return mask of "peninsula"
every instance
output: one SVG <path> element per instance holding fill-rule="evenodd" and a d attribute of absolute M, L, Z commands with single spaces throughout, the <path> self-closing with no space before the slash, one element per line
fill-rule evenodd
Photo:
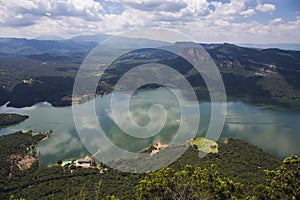
<path fill-rule="evenodd" d="M 24 121 L 25 120 L 29 118 L 29 116 L 27 115 L 22 115 L 14 113 L 1 113 L 0 116 L 0 127 L 5 126 L 7 126 L 17 124 Z"/>

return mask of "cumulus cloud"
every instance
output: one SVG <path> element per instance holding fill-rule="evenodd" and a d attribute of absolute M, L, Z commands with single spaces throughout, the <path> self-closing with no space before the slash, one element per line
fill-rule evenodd
<path fill-rule="evenodd" d="M 146 23 L 150 25 L 153 21 L 159 24 L 167 24 L 171 21 L 176 24 L 176 21 L 181 21 L 183 24 L 187 21 L 195 20 L 199 16 L 205 15 L 205 14 L 209 13 L 209 7 L 208 9 L 209 3 L 205 0 L 147 0 L 121 0 L 123 1 L 118 0 L 114 0 L 114 2 L 122 3 L 125 8 L 126 8 L 124 12 L 129 12 L 133 14 L 131 15 L 137 14 L 141 14 L 138 16 L 141 20 L 147 18 L 149 21 Z M 124 16 L 122 14 L 120 17 Z"/>
<path fill-rule="evenodd" d="M 259 4 L 256 6 L 256 10 L 267 13 L 274 12 L 276 9 L 275 5 L 271 4 Z"/>
<path fill-rule="evenodd" d="M 222 2 L 210 2 L 210 6 L 211 5 L 215 7 L 218 7 L 222 5 Z"/>
<path fill-rule="evenodd" d="M 216 20 L 214 24 L 218 26 L 224 27 L 225 26 L 226 27 L 231 25 L 229 22 L 224 20 L 219 19 L 217 20 Z"/>
<path fill-rule="evenodd" d="M 186 3 L 180 0 L 122 0 L 121 2 L 125 5 L 135 9 L 146 11 L 151 11 L 149 12 L 155 11 L 174 12 L 178 12 L 182 9 L 186 7 L 187 5 Z"/>
<path fill-rule="evenodd" d="M 226 3 L 218 2 L 211 2 L 210 5 L 212 5 L 214 8 L 214 14 L 219 18 L 225 19 L 228 20 L 233 20 L 240 17 L 248 17 L 255 14 L 255 10 L 253 8 L 249 8 L 247 5 L 248 0 L 232 0 Z"/>
<path fill-rule="evenodd" d="M 210 13 L 209 4 L 206 0 L 185 0 L 183 1 L 187 4 L 187 8 L 195 14 L 199 16 L 204 15 Z"/>
<path fill-rule="evenodd" d="M 276 40 L 284 37 L 286 41 L 292 41 L 299 40 L 299 17 L 289 21 L 284 20 L 277 15 L 270 19 L 271 14 L 277 12 L 275 5 L 261 2 L 261 0 L 233 0 L 223 1 L 193 0 L 83 0 L 16 0 L 12 1 L 4 0 L 0 0 L 0 24 L 2 37 L 8 36 L 27 37 L 32 38 L 41 35 L 56 35 L 68 38 L 76 35 L 97 33 L 102 32 L 110 34 L 115 34 L 123 31 L 146 27 L 161 27 L 183 32 L 201 41 L 218 42 L 236 42 L 243 41 L 248 42 L 261 40 L 265 43 L 271 40 Z M 252 18 L 259 12 L 263 20 Z"/>
<path fill-rule="evenodd" d="M 102 17 L 103 9 L 100 3 L 89 0 L 82 1 L 80 0 L 67 0 L 69 1 L 61 0 L 22 0 L 6 1 L 2 0 L 0 10 L 1 26 L 27 26 L 35 24 L 38 21 L 44 18 L 58 19 L 63 16 L 76 17 L 81 18 L 88 21 L 99 21 Z"/>
<path fill-rule="evenodd" d="M 236 0 L 232 0 L 228 3 L 218 4 L 215 11 L 218 14 L 222 16 L 231 16 L 237 14 L 245 9 L 245 1 L 241 0 L 242 1 Z"/>
<path fill-rule="evenodd" d="M 282 18 L 276 18 L 272 20 L 269 22 L 272 24 L 283 22 Z"/>
<path fill-rule="evenodd" d="M 294 37 L 297 36 L 298 40 L 294 40 L 299 42 L 300 41 L 299 37 L 300 27 L 300 16 L 298 16 L 297 15 L 296 20 L 292 21 L 289 21 L 289 22 L 285 24 L 282 24 L 277 28 L 281 31 L 287 31 L 291 33 L 289 34 L 293 34 Z M 292 36 L 291 38 L 293 38 Z"/>
<path fill-rule="evenodd" d="M 247 17 L 255 14 L 255 10 L 253 9 L 250 9 L 246 10 L 239 12 L 240 15 Z"/>

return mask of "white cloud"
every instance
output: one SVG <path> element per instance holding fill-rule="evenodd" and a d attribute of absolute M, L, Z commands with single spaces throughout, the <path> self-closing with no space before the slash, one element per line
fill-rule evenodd
<path fill-rule="evenodd" d="M 205 0 L 184 0 L 184 1 L 187 5 L 188 9 L 193 12 L 193 13 L 197 15 L 201 15 L 208 14 L 210 12 L 209 7 L 209 3 Z"/>
<path fill-rule="evenodd" d="M 276 9 L 275 5 L 271 4 L 259 4 L 256 6 L 256 10 L 267 13 L 274 12 Z"/>
<path fill-rule="evenodd" d="M 225 3 L 219 1 L 211 2 L 204 0 L 107 0 L 105 5 L 91 0 L 17 0 L 10 1 L 0 0 L 0 23 L 1 31 L 0 36 L 5 37 L 10 37 L 12 36 L 33 38 L 42 35 L 56 35 L 64 37 L 69 37 L 82 34 L 91 34 L 100 32 L 117 34 L 123 31 L 146 27 L 160 27 L 183 32 L 202 42 L 278 42 L 299 41 L 299 17 L 294 20 L 288 21 L 283 21 L 281 16 L 272 20 L 261 17 L 264 20 L 269 22 L 260 22 L 260 19 L 252 18 L 258 11 L 266 13 L 277 12 L 274 4 L 264 4 L 260 1 L 252 0 L 230 0 Z M 115 9 L 112 11 L 106 10 L 110 8 Z M 247 16 L 247 22 L 244 20 Z"/>
<path fill-rule="evenodd" d="M 100 4 L 91 0 L 84 0 L 86 1 L 78 0 L 67 0 L 69 1 L 61 0 L 21 0 L 7 1 L 1 0 L 0 12 L 0 16 L 1 22 L 0 26 L 27 26 L 32 25 L 36 23 L 45 17 L 50 18 L 55 20 L 59 20 L 59 18 L 64 16 L 75 17 L 81 18 L 87 21 L 98 21 L 102 19 L 103 8 Z"/>
<path fill-rule="evenodd" d="M 210 6 L 211 5 L 215 7 L 218 7 L 222 5 L 222 2 L 210 2 Z"/>
<path fill-rule="evenodd" d="M 216 18 L 221 18 L 227 20 L 233 20 L 242 17 L 247 17 L 251 16 L 255 14 L 255 10 L 252 8 L 248 7 L 247 2 L 248 4 L 249 0 L 232 0 L 227 3 L 217 2 L 211 2 L 210 5 L 211 5 L 215 8 L 214 9 L 213 15 L 214 14 Z"/>
<path fill-rule="evenodd" d="M 216 8 L 215 13 L 216 13 L 221 16 L 228 17 L 232 17 L 234 15 L 238 14 L 240 12 L 244 11 L 245 7 L 245 1 L 241 0 L 232 0 L 228 3 L 218 4 L 218 6 Z"/>
<path fill-rule="evenodd" d="M 272 20 L 269 22 L 272 24 L 283 22 L 282 18 L 276 18 Z"/>
<path fill-rule="evenodd" d="M 243 16 L 248 17 L 255 14 L 255 10 L 253 9 L 247 9 L 249 10 L 245 10 L 238 13 Z"/>
<path fill-rule="evenodd" d="M 216 20 L 214 24 L 218 26 L 225 27 L 223 26 L 227 27 L 231 25 L 229 22 L 224 20 L 219 19 L 217 20 Z"/>
<path fill-rule="evenodd" d="M 278 26 L 278 30 L 282 31 L 286 31 L 288 33 L 293 34 L 293 36 L 297 36 L 298 40 L 295 40 L 295 42 L 299 43 L 300 41 L 298 32 L 299 34 L 300 30 L 300 16 L 299 16 L 293 21 L 289 21 L 289 22 L 284 24 L 280 24 L 280 26 Z M 295 37 L 291 37 L 291 39 L 293 38 Z"/>
<path fill-rule="evenodd" d="M 191 22 L 188 27 L 183 27 L 182 30 L 187 33 L 192 37 L 197 39 L 201 42 L 206 41 L 224 43 L 222 42 L 239 43 L 300 43 L 300 35 L 298 34 L 300 31 L 300 16 L 295 19 L 295 20 L 288 22 L 277 24 L 267 24 L 254 21 L 250 22 L 230 22 L 223 20 L 212 19 L 213 22 L 202 21 L 200 22 Z"/>
<path fill-rule="evenodd" d="M 121 0 L 117 0 L 115 1 L 121 3 L 125 6 L 139 10 L 145 11 L 149 11 L 151 12 L 156 11 L 175 12 L 179 12 L 179 11 L 187 6 L 188 5 L 180 0 Z"/>
<path fill-rule="evenodd" d="M 208 9 L 209 3 L 205 0 L 158 0 L 114 0 L 115 2 L 122 3 L 125 8 L 126 8 L 124 12 L 128 11 L 134 14 L 141 14 L 138 16 L 142 19 L 145 19 L 145 17 L 149 20 L 148 24 L 151 24 L 152 22 L 161 23 L 165 23 L 177 21 L 182 21 L 182 22 L 194 20 L 199 16 L 205 15 L 205 14 L 209 13 L 209 7 Z"/>

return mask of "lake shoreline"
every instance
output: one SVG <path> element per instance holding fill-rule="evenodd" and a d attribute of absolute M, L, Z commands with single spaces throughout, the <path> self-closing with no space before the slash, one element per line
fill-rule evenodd
<path fill-rule="evenodd" d="M 300 116 L 300 112 L 275 105 L 255 104 L 247 104 L 242 101 L 233 101 L 230 99 L 227 103 L 227 113 L 224 115 L 226 119 L 220 139 L 230 137 L 242 139 L 259 147 L 281 158 L 294 154 L 300 154 L 297 142 L 297 138 L 299 138 L 299 124 L 297 120 Z M 64 158 L 77 157 L 82 157 L 88 153 L 79 136 L 77 128 L 74 122 L 72 107 L 55 107 L 45 102 L 34 106 L 18 109 L 10 107 L 5 107 L 5 111 L 13 112 L 23 114 L 30 115 L 29 119 L 20 124 L 14 125 L 10 127 L 0 129 L 0 135 L 4 135 L 19 130 L 28 130 L 32 129 L 38 132 L 40 131 L 53 130 L 54 134 L 47 140 L 41 142 L 37 148 L 41 153 L 39 160 L 42 165 L 46 166 L 59 160 Z M 134 152 L 146 148 L 154 142 L 159 140 L 163 143 L 168 143 L 170 138 L 168 133 L 176 133 L 180 115 L 176 102 L 169 102 L 169 99 L 175 97 L 165 89 L 160 89 L 140 91 L 131 103 L 133 115 L 140 120 L 139 123 L 146 124 L 147 120 L 149 106 L 156 102 L 162 103 L 169 112 L 167 125 L 161 135 L 143 143 L 135 143 L 128 148 L 128 139 L 119 130 L 115 123 L 111 120 L 110 95 L 99 96 L 95 99 L 96 115 L 97 120 L 88 119 L 84 120 L 86 131 L 92 136 L 99 125 L 99 123 L 109 138 L 113 140 L 112 135 L 116 135 L 119 140 L 115 142 L 122 147 Z M 200 123 L 197 132 L 197 137 L 202 137 L 206 135 L 211 115 L 211 103 L 206 101 L 191 105 L 200 107 Z M 76 104 L 75 107 L 80 107 L 84 113 L 87 107 L 92 106 L 93 101 L 89 101 L 83 104 Z M 190 111 L 189 119 L 194 120 L 194 116 Z M 115 95 L 122 102 L 122 95 Z M 186 134 L 192 133 L 187 126 Z M 124 112 L 120 109 L 120 114 Z M 1 110 L 4 111 L 4 106 Z M 143 110 L 138 109 L 143 107 Z"/>
<path fill-rule="evenodd" d="M 18 124 L 24 121 L 30 117 L 27 115 L 22 115 L 14 113 L 0 113 L 0 128 L 2 128 L 13 125 Z"/>

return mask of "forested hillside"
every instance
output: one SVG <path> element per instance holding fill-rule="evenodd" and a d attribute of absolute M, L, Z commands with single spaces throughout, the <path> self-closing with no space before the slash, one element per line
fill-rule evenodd
<path fill-rule="evenodd" d="M 56 106 L 63 106 L 70 105 L 74 79 L 79 68 L 88 52 L 97 44 L 83 41 L 57 41 L 48 45 L 49 41 L 28 40 L 20 41 L 16 39 L 1 39 L 2 49 L 6 47 L 13 50 L 6 54 L 0 55 L 0 106 L 10 100 L 9 106 L 19 107 L 30 106 L 38 102 L 46 101 Z M 253 102 L 280 104 L 288 106 L 299 104 L 300 94 L 299 87 L 300 51 L 292 51 L 276 49 L 258 49 L 242 47 L 226 43 L 224 44 L 202 44 L 214 61 L 221 72 L 225 87 L 228 97 Z M 102 94 L 110 92 L 121 75 L 133 67 L 139 65 L 152 62 L 168 65 L 177 70 L 184 75 L 194 88 L 200 100 L 209 100 L 208 92 L 202 77 L 193 70 L 191 65 L 181 58 L 158 49 L 150 49 L 144 48 L 129 53 L 120 57 L 107 69 L 99 82 L 97 93 Z M 170 48 L 180 48 L 183 43 L 174 43 Z M 14 44 L 18 46 L 18 50 L 13 51 Z M 30 50 L 31 47 L 37 50 L 35 51 Z"/>
<path fill-rule="evenodd" d="M 0 113 L 0 127 L 3 126 L 7 126 L 19 123 L 29 118 L 29 116 L 27 115 L 21 115 L 14 113 Z"/>
<path fill-rule="evenodd" d="M 107 168 L 107 171 L 99 173 L 99 168 L 88 169 L 65 166 L 63 167 L 59 164 L 49 167 L 40 167 L 34 164 L 28 169 L 19 169 L 8 155 L 28 154 L 28 146 L 32 150 L 37 141 L 44 137 L 43 135 L 33 135 L 19 132 L 0 137 L 0 143 L 2 163 L 1 169 L 2 175 L 0 186 L 0 199 L 9 199 L 13 194 L 14 198 L 37 199 L 111 199 L 115 198 L 124 199 L 176 199 L 190 196 L 192 200 L 201 198 L 210 199 L 233 199 L 252 198 L 257 199 L 273 197 L 278 198 L 299 197 L 299 190 L 296 186 L 300 183 L 299 176 L 299 169 L 300 161 L 298 157 L 292 157 L 285 160 L 282 165 L 279 159 L 248 143 L 235 139 L 230 139 L 218 143 L 218 153 L 211 153 L 202 159 L 198 157 L 198 151 L 196 146 L 191 146 L 180 159 L 166 168 L 157 171 L 144 174 L 125 173 L 112 169 L 100 163 L 101 169 Z M 11 172 L 9 165 L 14 166 Z"/>

